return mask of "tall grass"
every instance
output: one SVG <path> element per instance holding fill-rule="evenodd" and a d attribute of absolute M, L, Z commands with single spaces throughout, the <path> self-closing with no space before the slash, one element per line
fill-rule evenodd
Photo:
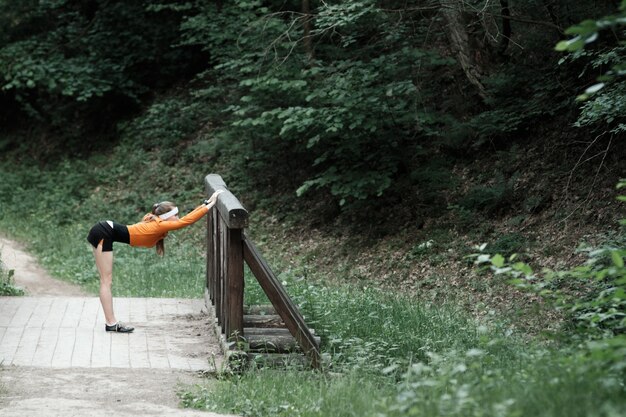
<path fill-rule="evenodd" d="M 241 375 L 232 375 L 217 383 L 189 389 L 181 394 L 184 406 L 251 416 L 456 416 L 460 417 L 483 416 L 622 416 L 626 411 L 626 394 L 623 377 L 598 368 L 574 347 L 549 348 L 524 341 L 496 322 L 477 324 L 452 306 L 424 306 L 412 298 L 390 295 L 374 290 L 357 290 L 353 288 L 323 288 L 293 284 L 292 289 L 300 303 L 306 298 L 310 304 L 305 310 L 323 340 L 324 371 L 315 372 L 292 369 L 277 370 L 258 368 Z"/>
<path fill-rule="evenodd" d="M 383 379 L 368 378 L 355 374 L 342 375 L 338 374 L 332 375 L 312 372 L 296 371 L 264 370 L 250 372 L 240 376 L 208 386 L 197 386 L 181 395 L 183 405 L 187 407 L 232 412 L 245 416 L 368 416 L 381 415 L 386 408 L 383 399 L 395 395 L 394 385 Z"/>

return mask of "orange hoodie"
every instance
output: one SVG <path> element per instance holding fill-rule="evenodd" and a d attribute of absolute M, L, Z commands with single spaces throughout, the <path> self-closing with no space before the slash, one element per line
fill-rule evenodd
<path fill-rule="evenodd" d="M 180 229 L 190 225 L 196 222 L 209 212 L 207 206 L 203 204 L 197 207 L 191 212 L 183 217 L 175 221 L 171 220 L 166 221 L 161 219 L 155 215 L 152 221 L 138 223 L 127 226 L 129 234 L 131 246 L 150 247 L 155 246 L 157 242 L 167 236 L 168 231 Z M 151 214 L 147 214 L 144 218 L 148 217 Z"/>

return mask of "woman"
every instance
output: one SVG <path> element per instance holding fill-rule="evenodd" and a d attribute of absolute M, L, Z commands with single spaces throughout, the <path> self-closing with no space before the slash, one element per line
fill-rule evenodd
<path fill-rule="evenodd" d="M 162 256 L 164 252 L 164 239 L 169 231 L 183 228 L 194 223 L 204 216 L 216 203 L 218 195 L 223 191 L 218 189 L 209 199 L 182 218 L 178 218 L 178 208 L 171 202 L 163 202 L 154 204 L 151 212 L 145 215 L 142 222 L 127 226 L 110 221 L 101 221 L 92 227 L 87 238 L 88 242 L 92 245 L 96 264 L 100 277 L 100 286 L 99 295 L 105 317 L 105 331 L 112 332 L 129 333 L 133 331 L 133 327 L 125 326 L 116 320 L 113 308 L 111 289 L 112 283 L 113 255 L 112 248 L 113 242 L 120 242 L 139 247 L 156 247 L 157 253 Z"/>

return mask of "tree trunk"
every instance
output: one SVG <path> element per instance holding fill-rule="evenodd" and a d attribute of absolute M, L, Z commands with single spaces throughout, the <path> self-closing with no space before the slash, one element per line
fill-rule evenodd
<path fill-rule="evenodd" d="M 468 27 L 471 21 L 463 9 L 462 0 L 459 0 L 456 4 L 452 5 L 447 2 L 442 4 L 442 13 L 448 26 L 448 35 L 452 49 L 456 56 L 461 67 L 470 83 L 476 87 L 479 95 L 484 99 L 486 98 L 485 88 L 481 81 L 483 74 L 482 69 L 477 61 L 484 51 L 476 50 L 472 48 L 470 36 L 468 32 Z"/>
<path fill-rule="evenodd" d="M 498 53 L 503 56 L 509 44 L 509 43 L 512 32 L 511 25 L 511 15 L 508 0 L 500 0 L 502 19 L 502 36 Z"/>
<path fill-rule="evenodd" d="M 303 20 L 303 41 L 305 50 L 307 54 L 309 61 L 310 66 L 314 59 L 314 51 L 312 39 L 311 37 L 312 21 L 310 5 L 310 0 L 302 0 L 302 8 Z"/>

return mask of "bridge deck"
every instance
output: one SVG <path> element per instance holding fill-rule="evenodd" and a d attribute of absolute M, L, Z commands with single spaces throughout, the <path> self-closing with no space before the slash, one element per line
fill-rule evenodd
<path fill-rule="evenodd" d="M 204 304 L 204 299 L 114 298 L 114 307 L 118 320 L 136 327 L 133 334 L 108 333 L 104 331 L 104 318 L 98 297 L 0 297 L 0 361 L 2 365 L 60 368 L 132 368 L 177 369 L 192 371 L 211 370 L 221 361 L 221 352 Z"/>

